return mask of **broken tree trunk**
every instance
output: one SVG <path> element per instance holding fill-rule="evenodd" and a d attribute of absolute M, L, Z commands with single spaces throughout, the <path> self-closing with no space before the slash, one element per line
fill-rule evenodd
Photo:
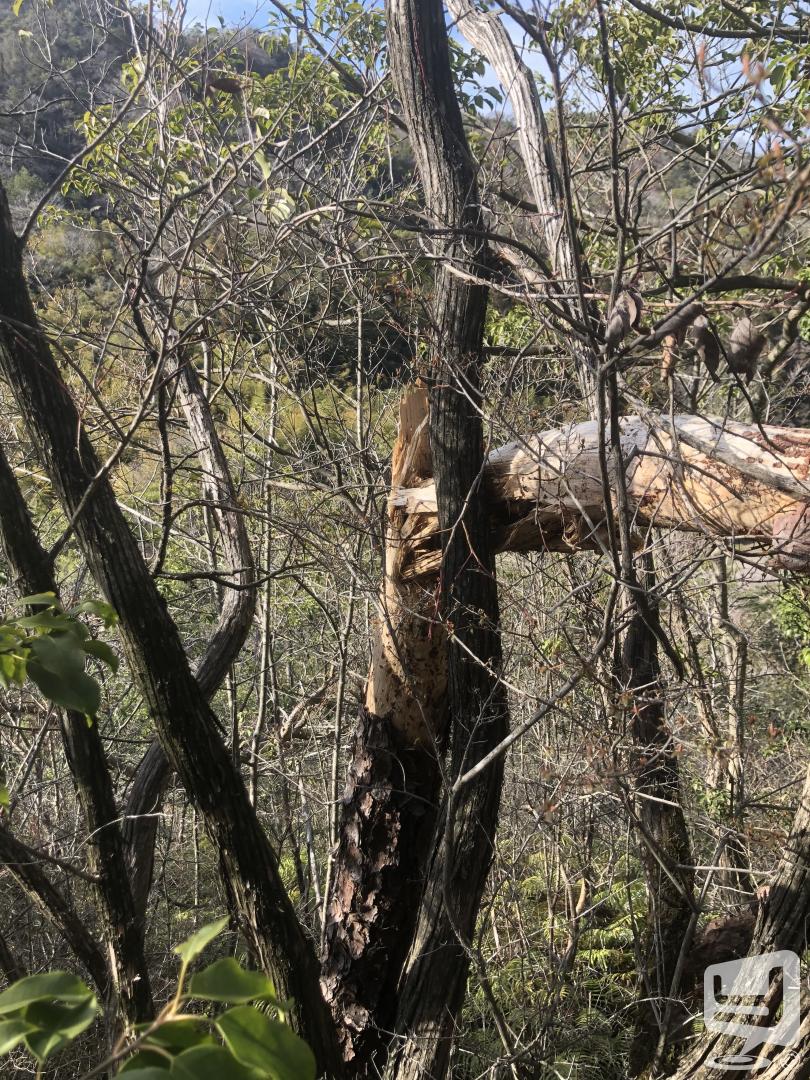
<path fill-rule="evenodd" d="M 380 616 L 372 647 L 372 663 L 353 747 L 353 756 L 342 804 L 333 883 L 327 909 L 321 983 L 340 1031 L 344 1055 L 356 1075 L 363 1075 L 372 1059 L 379 1058 L 394 1021 L 397 983 L 416 922 L 422 868 L 431 844 L 436 818 L 439 777 L 437 751 L 445 736 L 448 716 L 446 634 L 436 615 L 436 598 L 430 583 L 402 582 L 401 567 L 411 532 L 420 528 L 420 515 L 407 515 L 390 501 Z M 400 405 L 400 426 L 392 458 L 392 489 L 425 481 L 432 473 L 428 436 L 427 390 L 417 387 L 405 392 Z"/>
<path fill-rule="evenodd" d="M 620 419 L 626 489 L 636 535 L 645 527 L 672 528 L 738 541 L 755 541 L 770 551 L 780 565 L 800 572 L 810 570 L 810 430 L 746 424 L 685 415 L 674 417 L 674 439 L 668 428 L 671 422 L 666 416 L 652 424 L 634 415 Z M 525 437 L 490 453 L 483 477 L 497 551 L 549 551 L 606 550 L 604 495 L 599 460 L 599 427 L 592 421 Z M 400 487 L 394 494 L 394 505 L 409 515 L 418 515 L 400 569 L 403 580 L 416 580 L 436 575 L 441 558 L 434 484 Z"/>
<path fill-rule="evenodd" d="M 434 247 L 438 262 L 431 315 L 429 436 L 440 538 L 438 608 L 447 631 L 447 693 L 450 716 L 450 775 L 465 774 L 498 745 L 509 727 L 506 691 L 500 677 L 502 661 L 494 543 L 486 518 L 487 495 L 481 483 L 485 454 L 480 376 L 488 291 L 483 284 L 489 259 L 476 173 L 455 91 L 443 5 L 437 0 L 386 0 L 387 34 L 393 81 L 407 126 L 429 216 L 445 232 Z M 426 871 L 413 942 L 400 980 L 395 1027 L 397 1033 L 384 1074 L 391 1080 L 440 1079 L 446 1074 L 472 953 L 471 940 L 492 857 L 500 803 L 503 763 L 500 757 L 466 783 L 447 791 Z"/>

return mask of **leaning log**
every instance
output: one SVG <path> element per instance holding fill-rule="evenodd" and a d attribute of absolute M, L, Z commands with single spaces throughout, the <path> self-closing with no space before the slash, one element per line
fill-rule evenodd
<path fill-rule="evenodd" d="M 781 567 L 810 573 L 810 430 L 757 425 L 684 415 L 647 420 L 631 415 L 620 420 L 622 451 L 633 529 L 641 544 L 648 527 L 676 529 L 745 543 L 768 551 Z M 485 473 L 498 552 L 604 550 L 606 546 L 604 491 L 599 460 L 600 432 L 595 420 L 527 436 L 490 453 Z M 427 482 L 419 486 L 399 487 L 392 494 L 392 505 L 414 518 L 398 562 L 402 581 L 429 578 L 438 572 L 440 553 L 434 484 Z"/>

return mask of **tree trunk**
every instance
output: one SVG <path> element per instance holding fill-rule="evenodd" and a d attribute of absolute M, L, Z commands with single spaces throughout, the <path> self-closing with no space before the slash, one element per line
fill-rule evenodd
<path fill-rule="evenodd" d="M 764 426 L 762 430 L 747 424 L 685 415 L 674 417 L 674 439 L 669 417 L 624 417 L 619 420 L 628 504 L 634 527 L 653 525 L 753 543 L 770 551 L 777 563 L 799 572 L 810 572 L 810 486 L 804 478 L 810 473 L 810 430 Z M 483 506 L 497 551 L 558 550 L 607 550 L 604 491 L 601 479 L 598 423 L 591 421 L 533 435 L 490 452 L 484 472 L 484 487 L 488 495 Z M 431 483 L 395 491 L 394 504 L 409 514 L 420 514 L 420 525 L 403 557 L 401 573 L 404 580 L 415 580 L 436 573 L 438 566 L 435 484 Z"/>
<path fill-rule="evenodd" d="M 42 869 L 40 857 L 11 834 L 4 824 L 0 822 L 0 864 L 5 865 L 15 880 L 35 906 L 60 932 L 78 960 L 88 972 L 102 999 L 107 999 L 109 990 L 109 974 L 103 951 L 71 905 Z"/>
<path fill-rule="evenodd" d="M 363 1076 L 371 1061 L 381 1062 L 395 1018 L 397 985 L 419 911 L 416 901 L 436 821 L 439 781 L 438 756 L 448 728 L 446 632 L 437 617 L 434 583 L 402 583 L 400 568 L 410 537 L 420 529 L 420 519 L 389 505 L 381 617 L 375 631 L 365 702 L 359 718 L 347 786 L 342 801 L 337 850 L 325 924 L 322 985 L 340 1031 L 344 1055 L 353 1072 Z M 392 456 L 392 488 L 430 478 L 427 390 L 413 386 L 401 399 L 399 432 Z"/>
<path fill-rule="evenodd" d="M 656 635 L 640 611 L 635 612 L 625 637 L 622 660 L 624 688 L 632 695 L 631 733 L 635 749 L 634 788 L 638 846 L 649 897 L 647 928 L 642 945 L 642 986 L 629 1062 L 629 1075 L 640 1076 L 653 1061 L 664 1061 L 668 1033 L 682 1016 L 673 999 L 677 991 L 676 975 L 678 962 L 695 913 L 694 880 L 692 850 L 682 803 L 679 767 L 665 723 L 664 708 L 660 693 L 660 668 Z"/>
<path fill-rule="evenodd" d="M 208 402 L 195 369 L 189 360 L 177 369 L 180 402 L 203 477 L 203 498 L 209 501 L 222 545 L 225 563 L 223 573 L 236 587 L 224 587 L 218 623 L 196 672 L 196 678 L 205 697 L 210 699 L 218 689 L 246 641 L 255 613 L 256 593 L 253 559 L 244 516 L 239 510 L 230 471 L 215 427 Z M 156 837 L 162 802 L 173 769 L 158 739 L 148 749 L 134 775 L 125 813 L 124 830 L 136 913 L 143 920 L 153 875 Z"/>
<path fill-rule="evenodd" d="M 448 696 L 451 724 L 451 775 L 460 774 L 480 760 L 507 732 L 506 692 L 500 680 L 501 655 L 494 547 L 486 518 L 481 476 L 485 456 L 480 408 L 479 375 L 488 292 L 484 285 L 471 283 L 486 273 L 487 257 L 474 171 L 454 90 L 442 4 L 436 0 L 386 0 L 389 51 L 394 82 L 408 128 L 430 218 L 448 233 L 438 253 L 443 260 L 436 278 L 431 349 L 429 431 L 441 552 L 439 571 L 439 612 L 448 634 Z M 472 934 L 493 852 L 502 778 L 501 759 L 476 779 L 447 793 L 427 873 L 414 941 L 402 977 L 396 1023 L 397 1036 L 386 1072 L 389 1077 L 443 1077 L 447 1070 L 457 1017 L 465 992 Z"/>
<path fill-rule="evenodd" d="M 448 6 L 460 31 L 491 65 L 513 109 L 517 141 L 535 205 L 536 221 L 547 251 L 551 276 L 544 284 L 546 294 L 568 319 L 585 328 L 598 325 L 599 317 L 593 301 L 585 298 L 591 290 L 590 274 L 574 224 L 567 211 L 562 170 L 558 163 L 539 96 L 535 74 L 522 59 L 498 12 L 483 10 L 467 0 L 448 0 Z M 579 335 L 571 335 L 570 340 L 580 387 L 593 415 L 595 410 L 597 352 Z"/>
<path fill-rule="evenodd" d="M 120 618 L 122 641 L 133 677 L 154 720 L 164 750 L 201 815 L 218 855 L 230 910 L 237 916 L 248 942 L 253 960 L 271 975 L 280 996 L 293 998 L 290 1022 L 312 1046 L 321 1069 L 339 1075 L 341 1069 L 333 1025 L 319 988 L 317 963 L 312 945 L 305 937 L 279 875 L 276 856 L 258 822 L 242 780 L 218 732 L 216 719 L 192 673 L 176 627 L 124 520 L 108 478 L 101 466 L 37 321 L 24 281 L 20 248 L 13 231 L 6 195 L 0 188 L 0 368 L 14 395 L 21 415 L 75 531 L 80 546 L 95 581 Z"/>

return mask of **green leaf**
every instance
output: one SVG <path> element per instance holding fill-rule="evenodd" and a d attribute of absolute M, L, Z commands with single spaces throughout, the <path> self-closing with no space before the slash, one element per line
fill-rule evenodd
<path fill-rule="evenodd" d="M 95 680 L 84 672 L 80 672 L 67 681 L 49 671 L 34 661 L 29 661 L 27 670 L 30 677 L 46 698 L 57 705 L 78 711 L 90 716 L 95 716 L 99 709 L 101 697 L 99 687 Z"/>
<path fill-rule="evenodd" d="M 255 155 L 255 159 L 260 168 L 264 180 L 267 181 L 272 173 L 272 166 L 269 164 L 265 155 L 262 151 L 258 151 Z"/>
<path fill-rule="evenodd" d="M 24 1020 L 15 1018 L 5 1021 L 0 1021 L 0 1055 L 6 1054 L 16 1047 L 32 1029 L 32 1026 Z"/>
<path fill-rule="evenodd" d="M 52 609 L 48 609 L 39 613 L 16 620 L 16 625 L 28 629 L 36 629 L 66 631 L 70 626 L 71 620 L 63 613 Z"/>
<path fill-rule="evenodd" d="M 226 957 L 218 960 L 191 978 L 188 989 L 188 995 L 205 1000 L 240 1004 L 259 999 L 275 1000 L 275 992 L 271 980 L 261 972 L 245 970 L 233 957 Z"/>
<path fill-rule="evenodd" d="M 25 1036 L 26 1048 L 42 1063 L 56 1051 L 67 1045 L 92 1024 L 98 1011 L 98 1007 L 95 997 L 77 1005 L 66 1005 L 54 1002 L 35 1001 L 25 1010 L 24 1019 L 37 1028 Z"/>
<path fill-rule="evenodd" d="M 285 1024 L 269 1017 L 249 1006 L 239 1006 L 224 1013 L 214 1022 L 229 1049 L 242 1064 L 270 1073 L 274 1080 L 315 1080 L 316 1066 L 312 1050 Z"/>
<path fill-rule="evenodd" d="M 95 615 L 102 619 L 106 627 L 110 628 L 116 625 L 118 621 L 118 617 L 115 610 L 111 605 L 104 601 L 98 600 L 91 600 L 84 602 L 74 609 L 74 613 L 87 613 Z"/>
<path fill-rule="evenodd" d="M 154 1066 L 139 1068 L 126 1072 L 127 1080 L 166 1080 L 167 1075 L 169 1075 L 169 1063 L 167 1062 L 165 1068 Z M 228 1080 L 225 1076 L 220 1080 Z"/>
<path fill-rule="evenodd" d="M 174 1059 L 171 1066 L 171 1075 L 180 1080 L 256 1080 L 257 1075 L 264 1076 L 242 1065 L 223 1047 L 214 1045 L 197 1047 L 187 1050 Z"/>
<path fill-rule="evenodd" d="M 150 1034 L 144 1044 L 145 1047 L 160 1047 L 173 1053 L 177 1053 L 195 1046 L 213 1042 L 213 1038 L 199 1021 L 186 1019 L 180 1020 L 168 1020 L 164 1022 Z M 141 1025 L 146 1028 L 151 1025 Z"/>
<path fill-rule="evenodd" d="M 86 984 L 76 976 L 67 972 L 58 971 L 25 977 L 17 981 L 0 994 L 0 1016 L 8 1015 L 35 1002 L 57 999 L 70 1004 L 77 1004 L 95 1000 L 94 994 Z"/>
<path fill-rule="evenodd" d="M 15 0 L 12 4 L 12 10 L 14 15 L 18 16 L 20 12 L 22 6 L 23 0 Z"/>
<path fill-rule="evenodd" d="M 10 804 L 10 795 L 9 790 L 6 784 L 0 781 L 0 808 L 8 807 Z"/>
<path fill-rule="evenodd" d="M 13 655 L 10 653 L 0 653 L 0 684 L 7 688 L 14 682 L 20 685 L 24 682 L 27 664 L 25 658 L 20 655 Z"/>
<path fill-rule="evenodd" d="M 129 1075 L 135 1071 L 155 1068 L 160 1070 L 164 1078 L 170 1067 L 170 1061 L 163 1055 L 153 1051 L 143 1050 L 137 1052 L 125 1062 L 117 1075 Z"/>
<path fill-rule="evenodd" d="M 214 938 L 218 936 L 227 925 L 229 920 L 228 915 L 223 917 L 201 928 L 185 941 L 175 947 L 173 951 L 179 956 L 184 963 L 189 963 L 199 955 Z"/>
<path fill-rule="evenodd" d="M 85 662 L 84 650 L 72 635 L 65 634 L 38 637 L 31 641 L 31 654 L 32 660 L 65 681 L 69 681 L 84 672 Z"/>
<path fill-rule="evenodd" d="M 112 649 L 106 642 L 95 639 L 89 639 L 83 643 L 83 648 L 84 652 L 104 662 L 114 673 L 118 671 L 119 663 L 118 658 Z"/>
<path fill-rule="evenodd" d="M 41 592 L 43 593 L 32 594 L 21 598 L 21 602 L 26 605 L 31 606 L 43 605 L 60 609 L 61 606 L 54 592 Z"/>

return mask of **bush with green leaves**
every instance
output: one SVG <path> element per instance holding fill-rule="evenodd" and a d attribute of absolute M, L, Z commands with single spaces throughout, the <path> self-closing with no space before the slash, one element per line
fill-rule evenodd
<path fill-rule="evenodd" d="M 80 616 L 92 615 L 100 618 L 106 628 L 114 626 L 117 621 L 116 613 L 106 601 L 88 600 L 69 611 L 64 610 L 54 593 L 47 592 L 23 597 L 21 602 L 32 609 L 42 609 L 22 617 L 0 620 L 0 687 L 6 690 L 14 686 L 23 686 L 28 678 L 52 704 L 74 710 L 86 716 L 89 723 L 93 723 L 101 703 L 101 690 L 98 680 L 85 670 L 89 658 L 105 664 L 114 674 L 118 668 L 118 659 L 108 643 L 93 637 Z M 9 804 L 10 798 L 0 758 L 0 810 Z"/>
<path fill-rule="evenodd" d="M 232 957 L 221 958 L 189 976 L 189 967 L 229 922 L 227 916 L 203 927 L 173 950 L 181 958 L 176 993 L 152 1022 L 138 1026 L 129 1039 L 122 1039 L 107 1058 L 82 1076 L 82 1080 L 109 1073 L 139 1080 L 315 1080 L 316 1064 L 311 1050 L 283 1019 L 289 1005 L 276 997 L 272 981 L 262 973 L 245 969 Z M 99 1012 L 99 1003 L 90 988 L 74 974 L 57 971 L 22 978 L 0 994 L 0 1058 L 23 1046 L 37 1063 L 37 1076 L 41 1075 L 46 1062 L 90 1027 Z"/>
<path fill-rule="evenodd" d="M 80 712 L 92 720 L 100 707 L 101 693 L 98 681 L 84 670 L 89 657 L 98 660 L 115 672 L 118 666 L 118 659 L 108 644 L 91 636 L 90 630 L 78 616 L 90 614 L 100 617 L 108 628 L 115 624 L 117 617 L 111 606 L 101 601 L 85 601 L 70 611 L 65 611 L 53 593 L 42 593 L 22 598 L 22 602 L 32 608 L 42 608 L 33 614 L 0 622 L 0 685 L 7 689 L 14 684 L 23 685 L 28 677 L 51 703 Z"/>

